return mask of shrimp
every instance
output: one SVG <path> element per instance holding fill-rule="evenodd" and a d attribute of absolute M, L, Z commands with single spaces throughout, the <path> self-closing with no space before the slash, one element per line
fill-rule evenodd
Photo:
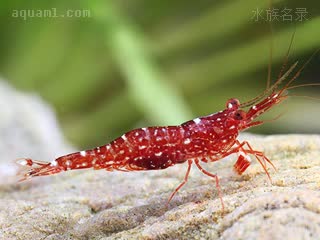
<path fill-rule="evenodd" d="M 302 85 L 290 86 L 293 81 L 298 77 L 305 66 L 308 62 L 304 64 L 284 86 L 280 88 L 281 83 L 285 81 L 297 66 L 297 61 L 282 75 L 283 68 L 277 81 L 258 96 L 249 101 L 242 103 L 236 98 L 229 99 L 226 103 L 226 108 L 222 111 L 188 121 L 177 126 L 149 127 L 136 129 L 128 132 L 108 144 L 88 150 L 72 153 L 58 158 L 50 162 L 35 161 L 29 158 L 18 159 L 17 163 L 26 167 L 26 171 L 22 173 L 21 181 L 40 176 L 52 175 L 65 171 L 90 168 L 97 170 L 103 169 L 107 171 L 133 171 L 162 170 L 178 164 L 187 163 L 187 169 L 184 179 L 180 184 L 171 194 L 167 202 L 168 204 L 182 186 L 186 184 L 193 163 L 204 174 L 214 179 L 221 203 L 224 208 L 218 176 L 207 171 L 202 167 L 202 163 L 211 163 L 222 159 L 232 154 L 238 154 L 238 158 L 233 167 L 234 171 L 240 175 L 251 165 L 251 155 L 260 163 L 267 177 L 271 180 L 267 167 L 267 163 L 275 168 L 271 161 L 260 151 L 256 150 L 246 141 L 240 142 L 237 138 L 240 132 L 265 123 L 255 118 L 287 99 L 289 95 L 287 90 Z"/>

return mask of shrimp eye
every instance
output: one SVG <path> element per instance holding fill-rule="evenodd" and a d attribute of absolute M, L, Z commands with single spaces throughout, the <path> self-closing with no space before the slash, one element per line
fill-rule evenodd
<path fill-rule="evenodd" d="M 240 110 L 236 112 L 235 111 L 234 118 L 236 120 L 241 120 L 245 119 L 246 115 L 246 113 L 244 111 Z"/>
<path fill-rule="evenodd" d="M 240 105 L 240 101 L 238 99 L 232 98 L 233 99 L 229 99 L 226 104 L 226 107 L 229 109 L 237 109 Z"/>

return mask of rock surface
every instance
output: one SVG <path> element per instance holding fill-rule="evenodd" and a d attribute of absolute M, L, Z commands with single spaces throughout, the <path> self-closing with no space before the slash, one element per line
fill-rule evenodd
<path fill-rule="evenodd" d="M 276 172 L 270 169 L 273 185 L 268 179 L 261 166 L 254 161 L 242 176 L 234 175 L 232 168 L 237 156 L 231 156 L 218 162 L 203 165 L 208 171 L 219 174 L 225 209 L 223 213 L 214 181 L 201 173 L 193 166 L 188 182 L 178 193 L 166 208 L 166 202 L 170 194 L 183 179 L 187 166 L 179 165 L 160 171 L 136 172 L 112 172 L 87 170 L 67 172 L 53 176 L 36 178 L 20 184 L 7 180 L 12 174 L 8 169 L 9 161 L 20 156 L 29 156 L 39 158 L 50 158 L 53 153 L 60 154 L 69 149 L 62 139 L 52 113 L 37 100 L 34 107 L 21 105 L 18 94 L 12 101 L 16 101 L 17 113 L 10 108 L 6 111 L 11 112 L 11 119 L 1 118 L 0 134 L 1 138 L 0 205 L 0 239 L 156 239 L 318 239 L 320 234 L 320 135 L 284 135 L 263 137 L 245 134 L 241 136 L 241 140 L 247 139 L 254 148 L 265 152 L 277 168 Z M 32 104 L 33 98 L 21 98 L 23 102 L 31 100 L 28 104 Z M 44 112 L 47 117 L 35 116 Z M 46 126 L 40 131 L 39 126 Z M 12 130 L 17 132 L 11 136 Z M 1 92 L 0 97 L 7 93 Z"/>
<path fill-rule="evenodd" d="M 219 174 L 225 208 L 223 214 L 214 181 L 193 168 L 187 185 L 177 194 L 166 209 L 166 203 L 168 196 L 184 177 L 186 165 L 178 165 L 166 170 L 158 171 L 124 173 L 87 170 L 70 172 L 43 178 L 48 181 L 31 181 L 20 184 L 10 184 L 0 190 L 1 201 L 0 206 L 0 239 L 200 239 L 317 239 L 320 234 L 320 165 L 320 135 L 288 135 L 263 137 L 244 135 L 243 138 L 248 139 L 256 149 L 263 150 L 276 166 L 277 172 L 270 170 L 273 182 L 272 186 L 259 164 L 253 163 L 241 177 L 234 175 L 232 171 L 233 157 L 205 166 L 209 171 Z"/>

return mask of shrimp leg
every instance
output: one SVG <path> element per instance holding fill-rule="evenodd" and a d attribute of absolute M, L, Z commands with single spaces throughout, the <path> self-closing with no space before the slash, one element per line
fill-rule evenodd
<path fill-rule="evenodd" d="M 221 203 L 222 207 L 222 211 L 224 211 L 224 205 L 222 197 L 221 188 L 220 189 L 219 179 L 217 175 L 215 174 L 213 174 L 209 172 L 204 169 L 203 168 L 200 164 L 198 159 L 196 159 L 195 162 L 196 165 L 201 172 L 210 177 L 214 178 L 216 183 L 216 187 L 218 191 L 218 193 Z"/>
<path fill-rule="evenodd" d="M 167 207 L 168 205 L 176 193 L 185 185 L 188 180 L 188 178 L 191 168 L 192 164 L 192 160 L 188 160 L 188 168 L 184 178 L 183 182 L 180 183 L 178 187 L 173 191 L 175 192 L 172 192 L 167 202 Z"/>

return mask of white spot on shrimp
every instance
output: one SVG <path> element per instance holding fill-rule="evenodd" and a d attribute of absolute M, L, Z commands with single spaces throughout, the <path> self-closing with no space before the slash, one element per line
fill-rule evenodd
<path fill-rule="evenodd" d="M 217 118 L 217 121 L 221 121 L 221 118 Z"/>
<path fill-rule="evenodd" d="M 248 162 L 251 162 L 252 161 L 249 155 L 243 152 L 244 151 L 239 151 L 239 155 L 244 157 Z"/>
<path fill-rule="evenodd" d="M 66 160 L 66 165 L 69 166 L 70 166 L 72 162 L 69 160 L 67 162 Z"/>
<path fill-rule="evenodd" d="M 92 162 L 92 166 L 93 165 L 95 164 L 97 159 L 95 157 Z"/>
<path fill-rule="evenodd" d="M 244 156 L 246 155 L 243 151 L 239 151 L 239 155 Z"/>
<path fill-rule="evenodd" d="M 141 150 L 146 148 L 148 146 L 142 145 L 140 145 L 139 148 Z"/>
<path fill-rule="evenodd" d="M 162 154 L 162 152 L 157 152 L 159 153 L 155 153 L 155 156 L 161 156 Z"/>
<path fill-rule="evenodd" d="M 279 97 L 278 96 L 278 94 L 276 94 L 272 97 L 275 98 Z"/>
<path fill-rule="evenodd" d="M 123 154 L 124 154 L 124 150 L 122 150 L 118 153 Z"/>
<path fill-rule="evenodd" d="M 190 144 L 191 142 L 189 138 L 187 138 L 184 142 L 184 144 Z"/>
<path fill-rule="evenodd" d="M 156 141 L 161 141 L 162 139 L 162 137 L 158 137 L 157 136 Z"/>
<path fill-rule="evenodd" d="M 139 136 L 139 133 L 137 132 L 136 131 L 135 136 Z"/>
<path fill-rule="evenodd" d="M 235 128 L 235 126 L 233 125 L 229 128 L 230 130 Z"/>
<path fill-rule="evenodd" d="M 226 143 L 228 141 L 225 139 L 221 141 L 224 143 Z"/>
<path fill-rule="evenodd" d="M 194 122 L 194 123 L 198 124 L 202 121 L 201 120 L 200 118 L 197 118 L 193 120 Z"/>
<path fill-rule="evenodd" d="M 127 140 L 127 137 L 125 135 L 125 134 L 120 137 L 125 141 Z"/>
<path fill-rule="evenodd" d="M 58 164 L 56 160 L 55 160 L 53 161 L 52 161 L 50 165 L 53 166 L 57 166 Z"/>
<path fill-rule="evenodd" d="M 142 128 L 143 131 L 146 131 L 146 128 Z"/>
<path fill-rule="evenodd" d="M 108 151 L 110 148 L 111 148 L 109 144 L 105 146 Z"/>
<path fill-rule="evenodd" d="M 86 155 L 86 151 L 81 151 L 80 154 L 81 156 L 85 157 Z"/>
<path fill-rule="evenodd" d="M 100 147 L 95 148 L 97 149 L 97 153 L 100 153 L 101 152 Z"/>
<path fill-rule="evenodd" d="M 217 134 L 219 134 L 223 133 L 223 130 L 220 128 L 216 126 L 214 126 L 213 129 Z"/>
<path fill-rule="evenodd" d="M 253 111 L 254 110 L 257 110 L 257 108 L 255 104 L 254 106 L 252 106 Z"/>
<path fill-rule="evenodd" d="M 228 103 L 228 107 L 229 109 L 233 107 L 232 103 Z"/>

